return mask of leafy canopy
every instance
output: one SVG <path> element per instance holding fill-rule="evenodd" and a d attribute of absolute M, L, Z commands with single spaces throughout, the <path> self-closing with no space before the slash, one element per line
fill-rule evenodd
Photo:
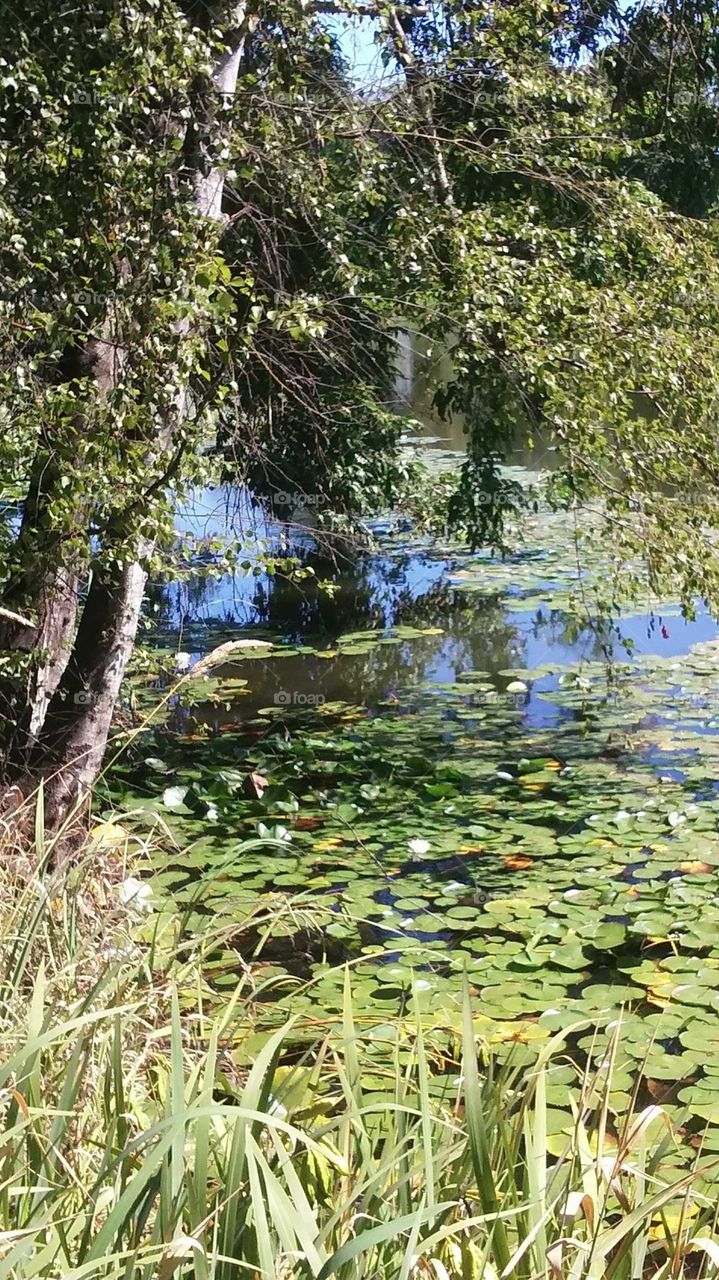
<path fill-rule="evenodd" d="M 354 85 L 324 19 L 308 6 L 285 2 L 252 8 L 236 98 L 217 102 L 209 78 L 224 11 L 155 0 L 100 0 L 59 17 L 48 2 L 25 5 L 22 28 L 0 16 L 4 95 L 0 130 L 3 158 L 0 340 L 3 430 L 0 454 L 7 492 L 22 494 L 34 450 L 48 446 L 59 479 L 51 518 L 68 561 L 86 566 L 103 553 L 103 531 L 123 519 L 129 530 L 123 556 L 168 518 L 176 491 L 206 478 L 220 455 L 228 473 L 266 496 L 278 491 L 312 495 L 323 522 L 394 502 L 407 472 L 400 448 L 401 423 L 389 413 L 393 329 L 404 322 L 452 354 L 453 375 L 436 393 L 441 410 L 465 415 L 469 456 L 450 514 L 474 540 L 501 540 L 503 518 L 518 500 L 498 469 L 517 437 L 557 438 L 565 471 L 558 495 L 604 494 L 617 538 L 645 552 L 656 581 L 678 568 L 685 600 L 719 595 L 711 547 L 719 460 L 714 428 L 717 313 L 713 68 L 717 26 L 714 4 L 664 5 L 563 4 L 524 0 L 509 6 L 441 4 L 418 18 L 379 8 L 376 39 L 392 73 L 383 87 Z M 199 164 L 224 167 L 226 227 L 219 239 L 194 212 L 192 177 Z M 87 367 L 87 352 L 96 342 L 122 352 L 121 373 L 108 390 Z M 174 423 L 171 449 L 156 443 L 176 407 L 178 379 L 191 386 L 191 412 Z M 701 170 L 701 200 L 692 203 L 690 188 Z"/>

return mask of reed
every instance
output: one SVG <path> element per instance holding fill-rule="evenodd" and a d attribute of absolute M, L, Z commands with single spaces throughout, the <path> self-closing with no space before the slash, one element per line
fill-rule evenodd
<path fill-rule="evenodd" d="M 461 1075 L 450 1096 L 438 1099 L 432 1087 L 433 1062 L 417 1012 L 407 1054 L 406 1026 L 385 1052 L 386 1088 L 380 1097 L 366 1087 L 362 1035 L 355 1026 L 348 972 L 342 1022 L 299 1051 L 291 1022 L 266 1037 L 250 1068 L 242 1072 L 232 1063 L 252 993 L 243 972 L 221 1011 L 206 1012 L 202 997 L 203 946 L 174 946 L 165 938 L 140 941 L 136 915 L 120 903 L 112 873 L 89 858 L 59 880 L 47 872 L 49 850 L 38 845 L 33 874 L 14 875 L 3 861 L 0 912 L 0 1101 L 0 1278 L 88 1280 L 93 1277 L 300 1280 L 493 1280 L 510 1276 L 528 1280 L 694 1280 L 719 1273 L 717 1209 L 696 1185 L 709 1160 L 665 1174 L 675 1138 L 662 1108 L 633 1106 L 618 1120 L 609 1109 L 614 1052 L 579 1074 L 572 1095 L 574 1127 L 559 1155 L 547 1152 L 547 1083 L 567 1048 L 558 1038 L 544 1046 L 532 1070 L 498 1064 L 475 1039 L 470 992 L 465 990 Z"/>

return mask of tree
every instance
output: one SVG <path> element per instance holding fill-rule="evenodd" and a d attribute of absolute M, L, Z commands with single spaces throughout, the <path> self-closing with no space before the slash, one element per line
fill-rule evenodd
<path fill-rule="evenodd" d="M 502 515 L 520 500 L 498 471 L 510 441 L 540 428 L 557 441 L 564 461 L 564 499 L 602 495 L 619 558 L 642 557 L 653 589 L 663 591 L 671 575 L 689 611 L 697 595 L 715 604 L 718 584 L 714 542 L 717 466 L 716 401 L 716 220 L 687 216 L 686 192 L 698 150 L 689 140 L 699 101 L 705 120 L 701 143 L 710 169 L 709 119 L 717 120 L 712 67 L 688 56 L 693 40 L 683 33 L 684 67 L 671 84 L 694 77 L 696 92 L 689 103 L 677 87 L 672 136 L 651 127 L 651 139 L 637 129 L 632 95 L 617 103 L 617 49 L 627 61 L 642 59 L 647 26 L 660 34 L 666 63 L 679 46 L 674 5 L 547 4 L 456 10 L 438 31 L 431 16 L 418 22 L 416 43 L 432 96 L 432 117 L 451 191 L 441 219 L 427 202 L 422 215 L 422 270 L 418 272 L 417 310 L 428 316 L 432 337 L 454 344 L 455 379 L 440 392 L 442 407 L 463 410 L 469 425 L 468 457 L 453 512 L 475 541 L 501 538 Z M 683 5 L 685 24 L 699 11 L 708 48 L 719 29 L 715 4 Z M 671 164 L 649 159 L 672 149 Z M 663 178 L 647 185 L 656 167 Z"/>
<path fill-rule="evenodd" d="M 563 445 L 569 496 L 602 491 L 618 537 L 645 552 L 654 581 L 678 566 L 684 599 L 717 597 L 715 560 L 691 554 L 715 515 L 714 373 L 719 339 L 715 224 L 694 219 L 651 172 L 645 138 L 635 136 L 636 94 L 618 108 L 619 54 L 650 17 L 609 4 L 564 5 L 528 0 L 509 6 L 377 8 L 379 47 L 398 73 L 376 94 L 352 87 L 318 9 L 283 1 L 257 7 L 101 0 L 60 15 L 44 0 L 25 5 L 21 28 L 0 17 L 4 96 L 0 133 L 9 180 L 0 194 L 6 248 L 0 255 L 2 290 L 3 470 L 24 500 L 20 533 L 9 537 L 2 595 L 0 688 L 8 725 L 7 774 L 30 786 L 45 777 L 50 821 L 55 824 L 88 792 L 101 763 L 115 702 L 137 628 L 146 577 L 171 539 L 172 503 L 203 474 L 208 444 L 223 452 L 229 472 L 261 493 L 319 493 L 325 521 L 391 501 L 403 476 L 398 423 L 386 411 L 389 335 L 398 315 L 408 315 L 432 340 L 453 346 L 454 377 L 437 395 L 441 408 L 466 413 L 470 453 L 452 512 L 473 540 L 501 538 L 502 517 L 519 497 L 501 477 L 500 462 L 515 433 L 547 424 Z"/>
<path fill-rule="evenodd" d="M 235 249 L 242 246 L 241 217 L 256 227 L 253 182 L 241 201 L 226 164 L 236 79 L 254 21 L 235 5 L 195 14 L 151 3 L 139 7 L 108 3 L 74 16 L 50 48 L 27 24 L 25 50 L 8 83 L 7 139 L 18 181 L 4 192 L 12 249 L 22 257 L 5 259 L 9 319 L 4 331 L 8 391 L 14 414 L 12 443 L 20 464 L 35 449 L 20 535 L 12 548 L 3 601 L 6 647 L 32 655 L 23 692 L 7 681 L 7 706 L 16 712 L 11 755 L 20 771 L 46 773 L 50 819 L 60 819 L 77 793 L 87 789 L 99 768 L 115 701 L 136 629 L 147 569 L 169 525 L 169 482 L 190 483 L 197 472 L 196 452 L 232 392 L 238 395 L 250 348 L 277 382 L 266 340 L 253 341 L 267 310 L 275 344 L 286 330 L 299 354 L 322 338 L 326 326 L 310 314 L 315 301 L 299 282 L 270 307 L 260 272 L 269 247 L 263 240 L 249 269 L 233 276 Z M 279 58 L 284 110 L 303 101 L 298 72 Z M 324 59 L 327 80 L 335 74 L 329 38 L 315 27 L 312 73 Z M 341 302 L 349 334 L 344 346 L 356 349 L 361 307 L 347 299 Z M 258 94 L 246 65 L 248 120 L 256 125 Z M 261 456 L 251 433 L 244 466 L 256 466 Z M 269 14 L 266 35 L 282 39 L 282 21 Z M 51 15 L 41 3 L 32 15 L 44 32 Z M 17 606 L 34 615 L 35 628 L 16 623 Z M 78 586 L 87 592 L 76 629 Z M 294 40 L 309 26 L 300 19 Z M 266 225 L 281 228 L 276 212 Z"/>

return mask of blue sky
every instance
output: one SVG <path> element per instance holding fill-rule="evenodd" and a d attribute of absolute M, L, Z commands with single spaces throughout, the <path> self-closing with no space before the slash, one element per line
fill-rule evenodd
<path fill-rule="evenodd" d="M 374 34 L 377 28 L 377 19 L 365 16 L 341 17 L 337 16 L 327 19 L 328 28 L 338 35 L 342 49 L 357 80 L 379 81 L 396 73 L 383 67 L 374 40 Z M 619 11 L 626 12 L 631 6 L 632 0 L 620 0 Z"/>
<path fill-rule="evenodd" d="M 377 81 L 391 74 L 382 64 L 374 38 L 377 22 L 375 18 L 354 16 L 355 17 L 334 17 L 328 20 L 328 28 L 338 36 L 343 52 L 357 80 Z"/>

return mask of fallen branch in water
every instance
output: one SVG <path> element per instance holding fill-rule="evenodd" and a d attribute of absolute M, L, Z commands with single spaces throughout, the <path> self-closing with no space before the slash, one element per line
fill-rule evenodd
<path fill-rule="evenodd" d="M 188 669 L 188 673 L 192 678 L 202 675 L 206 675 L 213 667 L 232 660 L 242 658 L 244 650 L 254 650 L 271 649 L 273 646 L 271 642 L 259 639 L 249 638 L 244 638 L 225 643 L 209 653 Z"/>

